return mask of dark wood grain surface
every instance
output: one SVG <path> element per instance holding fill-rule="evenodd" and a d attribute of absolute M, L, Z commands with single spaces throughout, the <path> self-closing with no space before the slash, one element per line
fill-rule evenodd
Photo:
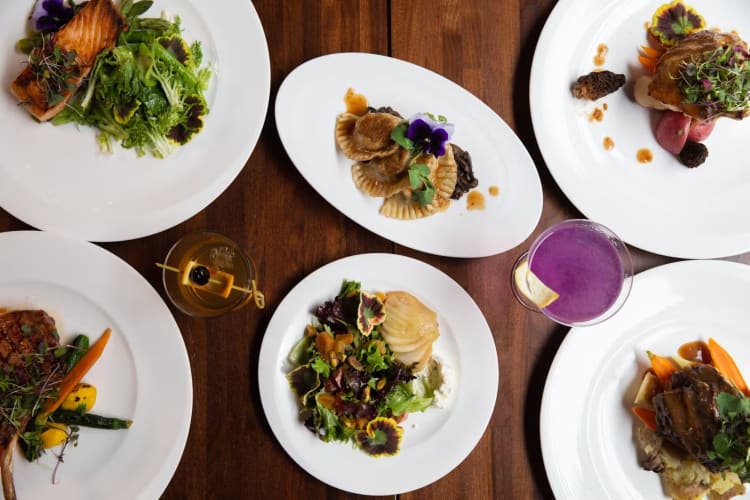
<path fill-rule="evenodd" d="M 472 453 L 454 471 L 427 487 L 399 496 L 404 499 L 528 499 L 552 497 L 540 453 L 538 415 L 547 370 L 567 330 L 521 307 L 514 299 L 507 280 L 514 260 L 538 233 L 559 220 L 581 216 L 550 178 L 535 140 L 529 111 L 528 90 L 531 62 L 538 37 L 555 1 L 542 0 L 254 0 L 268 40 L 271 65 L 271 102 L 260 140 L 241 174 L 216 201 L 185 223 L 143 239 L 101 245 L 132 264 L 166 299 L 154 261 L 165 255 L 174 241 L 189 231 L 207 229 L 223 233 L 241 243 L 254 257 L 268 307 L 261 312 L 252 307 L 211 320 L 192 319 L 172 309 L 182 332 L 192 368 L 194 400 L 190 434 L 179 466 L 163 497 L 169 499 L 238 498 L 281 499 L 341 499 L 355 496 L 327 486 L 303 470 L 287 455 L 272 434 L 261 407 L 257 379 L 257 363 L 262 336 L 277 304 L 292 287 L 313 270 L 340 257 L 367 252 L 390 252 L 415 257 L 447 273 L 475 299 L 491 327 L 501 367 L 497 403 L 488 428 Z M 337 211 L 304 180 L 283 150 L 275 126 L 273 106 L 278 86 L 296 66 L 316 56 L 343 51 L 360 51 L 394 56 L 436 71 L 474 93 L 510 125 L 528 149 L 538 167 L 545 193 L 542 219 L 528 240 L 507 253 L 480 259 L 458 259 L 433 256 L 401 247 L 364 229 Z M 637 271 L 671 260 L 633 249 Z M 26 225 L 0 210 L 0 230 L 24 229 Z M 230 35 L 242 44 L 242 32 Z"/>

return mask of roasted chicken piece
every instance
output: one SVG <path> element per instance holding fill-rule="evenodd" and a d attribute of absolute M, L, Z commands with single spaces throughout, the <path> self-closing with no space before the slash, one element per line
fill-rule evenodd
<path fill-rule="evenodd" d="M 52 47 L 43 47 L 35 49 L 31 56 L 32 61 L 11 84 L 10 91 L 34 117 L 41 121 L 49 120 L 62 110 L 90 72 L 98 54 L 104 50 L 115 46 L 120 33 L 127 25 L 112 0 L 89 0 L 73 18 L 51 37 Z M 49 103 L 50 83 L 40 76 L 45 70 L 49 73 L 57 73 L 59 81 L 51 84 L 65 89 L 60 92 L 60 99 L 53 103 Z M 75 54 L 74 62 L 71 64 L 56 60 L 69 54 Z M 55 71 L 45 68 L 45 64 L 49 66 L 54 65 Z M 35 57 L 48 62 L 34 62 Z M 53 53 L 55 48 L 60 49 L 58 54 Z"/>
<path fill-rule="evenodd" d="M 0 390 L 0 404 L 3 408 L 14 407 L 14 418 L 4 411 L 0 423 L 0 472 L 5 500 L 16 499 L 13 477 L 13 453 L 19 438 L 28 424 L 34 405 L 41 402 L 44 394 L 50 395 L 50 390 L 57 386 L 65 373 L 64 357 L 55 357 L 53 351 L 58 345 L 58 337 L 53 319 L 43 310 L 18 310 L 0 314 L 0 369 L 8 378 L 7 388 Z M 17 391 L 18 386 L 35 395 L 37 399 L 18 396 Z"/>
<path fill-rule="evenodd" d="M 682 64 L 688 62 L 700 63 L 706 60 L 707 55 L 720 48 L 730 46 L 739 46 L 747 51 L 747 46 L 743 40 L 733 33 L 721 33 L 710 30 L 703 30 L 687 36 L 666 51 L 659 60 L 656 66 L 653 78 L 648 88 L 650 96 L 673 110 L 679 110 L 691 117 L 702 121 L 724 116 L 736 119 L 742 119 L 750 113 L 750 109 L 731 112 L 715 112 L 710 115 L 708 107 L 700 104 L 688 104 L 684 102 L 686 97 L 679 84 L 680 69 Z"/>

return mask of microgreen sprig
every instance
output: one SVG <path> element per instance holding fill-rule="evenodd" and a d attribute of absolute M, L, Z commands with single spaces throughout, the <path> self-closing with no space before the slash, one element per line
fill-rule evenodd
<path fill-rule="evenodd" d="M 750 481 L 750 398 L 744 397 L 738 397 L 728 393 L 719 393 L 716 398 L 717 409 L 722 422 L 721 430 L 713 438 L 713 450 L 708 451 L 708 457 L 718 463 L 722 468 L 726 468 L 738 474 L 743 483 Z"/>
<path fill-rule="evenodd" d="M 742 47 L 738 45 L 719 48 L 713 51 L 705 53 L 702 61 L 691 60 L 682 63 L 679 72 L 679 84 L 685 96 L 685 102 L 689 104 L 697 104 L 705 107 L 709 118 L 717 113 L 745 111 L 750 105 L 750 66 L 749 53 Z"/>
<path fill-rule="evenodd" d="M 49 35 L 43 35 L 39 46 L 32 49 L 29 55 L 29 66 L 34 77 L 44 91 L 48 106 L 52 107 L 62 101 L 66 93 L 75 89 L 76 85 L 74 81 L 80 74 L 80 68 L 76 61 L 76 54 L 75 50 L 67 51 L 62 49 L 51 42 Z"/>

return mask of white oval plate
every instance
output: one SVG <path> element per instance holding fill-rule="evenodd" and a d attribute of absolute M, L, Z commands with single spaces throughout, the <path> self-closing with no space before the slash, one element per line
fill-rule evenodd
<path fill-rule="evenodd" d="M 542 206 L 541 184 L 534 164 L 520 140 L 499 116 L 475 96 L 446 78 L 416 65 L 386 56 L 360 53 L 342 53 L 318 57 L 299 66 L 286 77 L 279 90 L 275 106 L 276 124 L 283 145 L 298 170 L 319 194 L 345 215 L 376 234 L 408 247 L 433 254 L 456 257 L 479 257 L 497 254 L 512 248 L 526 239 L 538 223 Z M 474 171 L 486 201 L 486 209 L 471 211 L 466 210 L 466 196 L 452 203 L 447 211 L 423 219 L 408 221 L 390 219 L 378 214 L 383 199 L 366 196 L 356 188 L 351 177 L 351 161 L 344 156 L 335 144 L 334 127 L 337 115 L 345 110 L 343 97 L 349 87 L 365 95 L 372 107 L 391 106 L 407 118 L 419 112 L 429 112 L 447 117 L 456 126 L 452 141 L 471 153 Z M 500 196 L 489 196 L 489 186 L 498 186 Z"/>
<path fill-rule="evenodd" d="M 147 156 L 138 159 L 134 151 L 115 146 L 114 155 L 108 156 L 99 151 L 94 130 L 73 125 L 56 126 L 36 123 L 6 89 L 23 67 L 24 55 L 14 49 L 16 41 L 24 35 L 25 21 L 34 2 L 30 1 L 0 2 L 0 46 L 4 55 L 0 61 L 0 79 L 3 89 L 0 98 L 0 206 L 16 217 L 35 227 L 92 241 L 119 241 L 150 235 L 176 225 L 197 213 L 219 196 L 241 171 L 257 141 L 265 119 L 270 91 L 270 63 L 263 29 L 251 2 L 239 0 L 227 0 L 218 8 L 208 2 L 184 0 L 156 0 L 147 14 L 158 17 L 163 10 L 181 17 L 185 40 L 202 42 L 204 61 L 212 65 L 214 73 L 206 96 L 209 104 L 204 130 L 188 144 L 161 161 Z"/>
<path fill-rule="evenodd" d="M 750 269 L 747 265 L 724 261 L 681 261 L 652 269 L 636 275 L 630 297 L 618 314 L 598 325 L 571 329 L 564 340 L 550 368 L 544 390 L 540 419 L 541 443 L 546 472 L 556 498 L 576 500 L 584 498 L 650 500 L 665 497 L 657 473 L 643 470 L 638 466 L 632 432 L 634 417 L 630 410 L 642 375 L 648 367 L 647 350 L 664 355 L 675 354 L 679 346 L 689 341 L 713 337 L 729 351 L 746 374 L 750 371 L 750 337 L 747 333 L 750 316 L 747 299 L 750 294 Z"/>
<path fill-rule="evenodd" d="M 454 469 L 473 449 L 483 434 L 493 411 L 498 385 L 498 362 L 493 338 L 485 319 L 475 302 L 455 281 L 437 269 L 414 259 L 392 254 L 362 254 L 341 259 L 317 269 L 294 287 L 278 306 L 267 328 L 261 347 L 258 372 L 262 406 L 272 430 L 286 452 L 310 475 L 334 487 L 357 494 L 384 495 L 404 493 L 430 484 Z M 344 279 L 360 281 L 364 290 L 376 291 L 403 290 L 413 294 L 437 313 L 441 335 L 435 343 L 433 352 L 448 368 L 452 389 L 445 408 L 431 408 L 422 413 L 410 414 L 403 424 L 404 434 L 400 453 L 394 457 L 372 458 L 350 444 L 321 442 L 298 419 L 299 405 L 289 386 L 286 375 L 292 367 L 286 358 L 310 321 L 315 307 L 336 296 Z"/>
<path fill-rule="evenodd" d="M 637 58 L 639 45 L 647 43 L 644 22 L 648 21 L 660 2 L 580 0 L 559 2 L 548 19 L 538 42 L 531 73 L 530 92 L 531 113 L 537 140 L 551 174 L 566 195 L 587 217 L 607 225 L 627 243 L 651 252 L 681 258 L 716 258 L 750 251 L 750 219 L 746 215 L 750 210 L 750 172 L 740 152 L 750 134 L 750 121 L 719 120 L 713 133 L 705 143 L 710 151 L 706 164 L 690 170 L 657 144 L 652 129 L 652 114 L 632 100 L 632 85 L 642 72 Z M 593 59 L 600 43 L 609 47 L 604 68 L 626 75 L 629 81 L 625 88 L 592 104 L 574 99 L 569 88 L 577 77 L 594 69 Z M 746 39 L 750 39 L 750 3 L 742 0 L 697 0 L 688 2 L 704 16 L 709 27 L 718 27 L 725 31 L 735 30 Z M 605 102 L 609 105 L 602 122 L 589 121 L 588 116 L 595 107 Z M 653 154 L 652 163 L 642 164 L 635 159 L 639 148 L 649 148 Z M 614 140 L 615 148 L 606 152 L 602 142 L 607 135 Z"/>
<path fill-rule="evenodd" d="M 98 388 L 94 413 L 133 419 L 132 428 L 118 431 L 81 428 L 78 447 L 68 447 L 57 474 L 57 485 L 51 482 L 55 458 L 49 452 L 37 463 L 29 463 L 18 448 L 15 453 L 15 483 L 19 499 L 154 499 L 162 494 L 177 467 L 187 439 L 192 409 L 192 383 L 189 362 L 179 329 L 167 307 L 156 292 L 141 275 L 119 258 L 95 245 L 44 232 L 20 231 L 0 233 L 0 260 L 6 264 L 0 277 L 0 307 L 44 309 L 55 318 L 62 342 L 71 342 L 76 334 L 85 333 L 94 341 L 106 327 L 112 327 L 112 335 L 102 356 L 84 379 Z"/>

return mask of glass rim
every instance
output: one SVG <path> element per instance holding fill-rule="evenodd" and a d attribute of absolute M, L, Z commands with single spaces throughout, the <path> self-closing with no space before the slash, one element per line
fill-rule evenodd
<path fill-rule="evenodd" d="M 257 269 L 253 260 L 249 253 L 233 239 L 222 233 L 208 230 L 198 230 L 189 232 L 180 237 L 170 248 L 166 254 L 164 262 L 167 266 L 173 253 L 180 245 L 192 240 L 196 242 L 202 239 L 212 237 L 216 237 L 232 245 L 238 250 L 242 260 L 251 273 L 247 283 L 242 283 L 243 287 L 253 289 L 252 284 L 254 280 L 257 284 Z M 175 274 L 163 267 L 162 272 L 162 283 L 166 294 L 172 304 L 182 312 L 190 316 L 197 317 L 215 317 L 220 316 L 228 312 L 239 309 L 249 303 L 254 298 L 253 293 L 244 292 L 240 297 L 228 305 L 228 309 L 211 313 L 198 313 L 192 310 L 187 310 L 180 302 L 173 297 L 169 287 L 167 286 L 168 274 Z M 178 275 L 175 279 L 180 279 Z"/>
<path fill-rule="evenodd" d="M 568 219 L 558 222 L 547 228 L 535 238 L 528 250 L 521 254 L 514 263 L 511 275 L 511 283 L 513 292 L 519 302 L 526 308 L 534 312 L 538 312 L 553 321 L 561 325 L 571 327 L 582 327 L 596 325 L 610 318 L 620 310 L 631 293 L 634 275 L 634 267 L 631 254 L 627 245 L 617 234 L 604 224 L 584 218 Z M 543 308 L 537 306 L 517 288 L 513 274 L 518 266 L 525 260 L 529 261 L 529 267 L 535 251 L 538 247 L 553 231 L 558 230 L 562 226 L 571 226 L 574 225 L 586 225 L 601 232 L 614 242 L 618 255 L 623 266 L 623 279 L 619 295 L 613 304 L 599 315 L 587 321 L 567 322 L 556 317 Z"/>

